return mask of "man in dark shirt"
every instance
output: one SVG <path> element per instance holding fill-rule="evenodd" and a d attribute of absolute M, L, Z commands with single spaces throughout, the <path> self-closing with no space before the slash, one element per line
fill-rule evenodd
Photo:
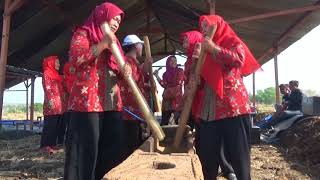
<path fill-rule="evenodd" d="M 286 110 L 293 111 L 301 111 L 302 109 L 302 95 L 303 97 L 301 90 L 297 87 L 299 86 L 299 82 L 295 80 L 293 80 L 289 82 L 289 87 L 291 91 L 290 95 L 288 97 L 288 109 Z"/>
<path fill-rule="evenodd" d="M 302 111 L 301 113 L 302 107 L 302 93 L 300 89 L 298 88 L 299 84 L 299 82 L 295 80 L 293 80 L 289 82 L 289 88 L 291 92 L 286 96 L 282 100 L 286 99 L 285 104 L 286 104 L 286 108 L 282 109 L 282 111 L 280 111 L 274 114 L 270 123 L 268 127 L 273 126 L 277 124 L 293 117 L 297 115 L 302 115 Z M 280 90 L 281 92 L 281 88 L 280 86 Z"/>

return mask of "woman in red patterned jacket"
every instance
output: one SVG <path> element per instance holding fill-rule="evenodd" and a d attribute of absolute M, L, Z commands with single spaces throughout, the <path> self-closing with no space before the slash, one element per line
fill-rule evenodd
<path fill-rule="evenodd" d="M 183 69 L 177 67 L 177 60 L 175 56 L 172 55 L 167 58 L 166 65 L 166 70 L 163 76 L 162 81 L 160 78 L 158 74 L 157 75 L 158 71 L 155 71 L 155 75 L 160 85 L 164 88 L 162 103 L 162 115 L 161 126 L 166 125 L 168 125 L 171 115 L 174 114 L 175 123 L 178 124 L 178 121 L 179 113 L 181 110 L 182 103 L 183 97 L 183 90 L 182 92 L 183 84 L 185 79 Z"/>
<path fill-rule="evenodd" d="M 191 88 L 189 83 L 189 78 L 193 78 L 195 77 L 191 75 L 194 74 L 196 63 L 199 57 L 201 48 L 201 43 L 203 39 L 203 35 L 198 31 L 189 31 L 181 34 L 181 38 L 183 43 L 183 48 L 184 48 L 187 55 L 187 60 L 185 63 L 185 68 L 184 70 L 186 78 L 185 85 L 185 92 L 184 97 L 188 96 L 189 89 Z M 230 164 L 227 161 L 224 154 L 224 149 L 222 146 L 219 158 L 219 165 L 222 171 L 223 176 L 227 178 L 228 179 L 233 179 L 230 177 L 235 176 L 234 171 Z M 199 148 L 199 122 L 197 123 L 193 123 L 195 118 L 194 117 L 192 113 L 191 113 L 189 122 L 188 123 L 191 127 L 194 125 L 196 131 L 195 134 L 195 146 L 197 153 L 200 151 Z M 195 107 L 199 106 L 199 100 L 201 99 L 194 99 L 193 102 L 193 106 Z"/>
<path fill-rule="evenodd" d="M 71 41 L 69 55 L 69 59 L 76 69 L 76 79 L 73 83 L 70 94 L 68 106 L 71 111 L 70 121 L 66 146 L 65 172 L 64 179 L 83 179 L 88 180 L 101 179 L 107 172 L 120 163 L 123 146 L 123 121 L 121 117 L 122 103 L 118 84 L 120 77 L 120 70 L 115 59 L 112 54 L 108 49 L 108 44 L 113 41 L 117 43 L 120 50 L 121 50 L 120 44 L 116 37 L 104 36 L 101 25 L 107 23 L 114 34 L 117 31 L 124 14 L 120 8 L 111 3 L 104 3 L 96 7 L 96 8 L 82 26 L 77 27 L 74 32 Z M 126 74 L 130 75 L 130 66 L 126 65 L 124 71 Z"/>
<path fill-rule="evenodd" d="M 231 165 L 235 172 L 237 179 L 246 180 L 250 179 L 250 150 L 249 145 L 250 129 L 249 116 L 250 110 L 248 94 L 244 85 L 242 78 L 260 68 L 258 64 L 248 48 L 237 36 L 228 24 L 219 16 L 200 16 L 200 28 L 202 33 L 207 34 L 209 25 L 215 25 L 217 28 L 213 39 L 205 38 L 201 46 L 208 54 L 201 71 L 201 82 L 198 88 L 195 98 L 199 100 L 198 106 L 193 108 L 194 115 L 200 124 L 199 131 L 199 150 L 198 154 L 202 165 L 203 172 L 205 179 L 215 179 L 217 175 L 220 152 L 220 146 L 224 147 L 225 157 Z M 191 84 L 195 87 L 195 80 Z M 192 77 L 190 80 L 196 79 Z"/>
<path fill-rule="evenodd" d="M 60 65 L 59 60 L 57 56 L 50 56 L 43 59 L 43 74 L 42 83 L 44 91 L 44 102 L 43 107 L 44 121 L 44 125 L 41 138 L 40 147 L 51 154 L 54 150 L 56 145 L 57 145 L 58 131 L 57 127 L 60 122 L 62 118 L 63 111 L 62 98 L 64 90 L 63 89 L 62 78 L 58 73 Z"/>
<path fill-rule="evenodd" d="M 141 126 L 143 122 L 135 116 L 142 117 L 142 114 L 139 108 L 138 104 L 135 99 L 133 93 L 131 89 L 123 79 L 120 83 L 121 93 L 123 104 L 125 109 L 122 114 L 124 120 L 125 130 L 125 137 L 126 141 L 124 150 L 124 154 L 125 158 L 129 156 L 132 152 L 140 146 L 142 142 L 142 130 Z M 152 60 L 146 60 L 145 63 L 140 64 L 138 58 L 142 57 L 143 44 L 144 42 L 139 39 L 136 35 L 129 35 L 124 38 L 122 46 L 125 53 L 125 57 L 127 62 L 131 67 L 132 71 L 132 76 L 143 95 L 146 97 L 148 93 L 147 89 L 145 82 L 145 77 L 147 77 L 149 72 L 147 67 L 151 67 Z"/>

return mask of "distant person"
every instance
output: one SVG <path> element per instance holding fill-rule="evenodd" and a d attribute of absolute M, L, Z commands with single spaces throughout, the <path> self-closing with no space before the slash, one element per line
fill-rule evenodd
<path fill-rule="evenodd" d="M 298 87 L 299 86 L 299 82 L 294 80 L 289 82 L 289 88 L 291 92 L 289 94 L 286 98 L 286 109 L 280 112 L 280 113 L 273 116 L 270 122 L 270 126 L 273 126 L 279 123 L 289 119 L 297 115 L 302 115 L 302 99 L 303 95 L 301 91 Z"/>
<path fill-rule="evenodd" d="M 280 92 L 282 95 L 282 101 L 280 105 L 276 104 L 275 106 L 276 110 L 276 112 L 281 112 L 287 109 L 288 107 L 289 95 L 291 91 L 290 92 L 289 85 L 287 84 L 280 84 L 279 87 Z"/>
<path fill-rule="evenodd" d="M 143 143 L 142 136 L 142 127 L 144 123 L 139 121 L 134 115 L 142 117 L 142 113 L 131 89 L 123 78 L 119 83 L 121 91 L 121 95 L 123 102 L 124 107 L 128 109 L 122 112 L 122 117 L 124 121 L 125 146 L 124 147 L 124 158 L 126 158 Z M 127 35 L 124 39 L 122 45 L 123 50 L 125 54 L 126 61 L 130 66 L 132 70 L 132 76 L 138 87 L 146 99 L 149 93 L 149 88 L 145 82 L 145 79 L 148 75 L 148 69 L 144 67 L 150 67 L 151 69 L 152 59 L 150 58 L 143 62 L 145 63 L 140 63 L 138 59 L 142 57 L 142 53 L 144 41 L 140 40 L 138 36 L 134 35 Z"/>
<path fill-rule="evenodd" d="M 289 82 L 289 87 L 291 91 L 288 97 L 288 110 L 293 111 L 301 111 L 302 109 L 302 99 L 303 95 L 300 89 L 299 88 L 299 82 L 295 80 L 293 80 Z"/>
<path fill-rule="evenodd" d="M 63 111 L 62 102 L 63 87 L 62 82 L 62 77 L 58 74 L 60 66 L 59 60 L 57 56 L 50 56 L 43 59 L 43 75 L 42 82 L 44 93 L 44 102 L 43 107 L 44 121 L 44 125 L 41 138 L 40 148 L 49 153 L 53 153 L 56 148 L 58 136 L 58 132 L 57 128 L 62 118 Z"/>
<path fill-rule="evenodd" d="M 157 71 L 154 73 L 160 85 L 164 88 L 162 106 L 162 115 L 161 126 L 166 125 L 168 125 L 170 117 L 171 117 L 172 113 L 174 114 L 174 119 L 176 124 L 178 124 L 178 120 L 179 114 L 181 110 L 181 103 L 183 99 L 183 90 L 182 92 L 183 85 L 185 78 L 183 69 L 179 68 L 177 65 L 177 61 L 176 57 L 172 55 L 167 58 L 166 65 L 166 70 L 164 74 L 162 80 L 159 76 Z"/>

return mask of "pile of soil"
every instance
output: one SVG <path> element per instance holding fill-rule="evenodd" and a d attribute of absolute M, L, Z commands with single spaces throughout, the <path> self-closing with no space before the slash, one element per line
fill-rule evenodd
<path fill-rule="evenodd" d="M 318 177 L 320 173 L 320 117 L 307 117 L 293 125 L 290 129 L 283 133 L 280 137 L 280 141 L 281 145 L 285 148 L 287 155 L 292 158 L 299 162 L 303 162 L 304 164 L 312 169 L 318 170 Z"/>

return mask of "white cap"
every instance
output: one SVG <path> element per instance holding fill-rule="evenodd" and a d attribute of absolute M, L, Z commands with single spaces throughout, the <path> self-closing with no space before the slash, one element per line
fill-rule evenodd
<path fill-rule="evenodd" d="M 131 45 L 133 44 L 140 43 L 144 44 L 144 40 L 143 42 L 141 39 L 140 40 L 138 36 L 134 35 L 127 35 L 124 39 L 122 45 L 123 46 Z"/>

